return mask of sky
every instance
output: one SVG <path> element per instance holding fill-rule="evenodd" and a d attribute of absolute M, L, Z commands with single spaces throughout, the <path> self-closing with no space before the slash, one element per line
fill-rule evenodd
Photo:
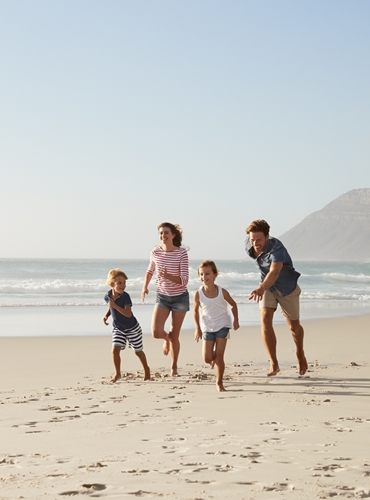
<path fill-rule="evenodd" d="M 244 259 L 245 228 L 253 219 L 264 218 L 270 223 L 272 236 L 279 236 L 350 189 L 370 188 L 370 29 L 370 2 L 366 0 L 83 0 L 0 0 L 0 173 L 1 233 L 0 258 L 147 258 L 158 241 L 157 225 L 165 221 L 181 224 L 190 259 Z"/>

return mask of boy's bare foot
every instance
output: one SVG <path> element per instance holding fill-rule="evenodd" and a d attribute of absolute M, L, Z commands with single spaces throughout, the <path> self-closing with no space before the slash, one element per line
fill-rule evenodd
<path fill-rule="evenodd" d="M 149 380 L 150 380 L 150 369 L 148 365 L 145 369 L 144 367 L 144 381 Z"/>
<path fill-rule="evenodd" d="M 223 385 L 222 381 L 221 383 L 218 383 L 216 384 L 218 392 L 227 392 L 224 386 Z"/>
<path fill-rule="evenodd" d="M 298 360 L 297 366 L 298 364 L 298 369 L 299 375 L 304 375 L 308 369 L 308 364 L 306 359 L 304 355 Z"/>
<path fill-rule="evenodd" d="M 271 363 L 270 370 L 267 374 L 268 377 L 274 376 L 281 371 L 278 365 L 275 365 Z"/>
<path fill-rule="evenodd" d="M 117 374 L 109 381 L 112 383 L 114 383 L 120 379 L 121 379 L 121 374 L 119 374 L 121 373 Z"/>
<path fill-rule="evenodd" d="M 169 340 L 164 340 L 164 342 L 162 350 L 164 355 L 167 356 L 169 354 L 170 350 L 170 344 Z"/>

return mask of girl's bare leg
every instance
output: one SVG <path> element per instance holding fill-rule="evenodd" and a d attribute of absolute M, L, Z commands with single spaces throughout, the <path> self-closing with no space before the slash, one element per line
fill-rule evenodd
<path fill-rule="evenodd" d="M 205 363 L 210 364 L 213 369 L 214 363 L 214 359 L 215 353 L 214 348 L 215 344 L 213 341 L 209 340 L 203 340 L 203 358 Z"/>
<path fill-rule="evenodd" d="M 121 347 L 119 346 L 112 346 L 112 352 L 113 362 L 115 369 L 115 375 L 111 380 L 112 383 L 114 383 L 121 378 L 121 359 L 120 355 Z"/>
<path fill-rule="evenodd" d="M 171 375 L 174 376 L 178 375 L 178 368 L 177 363 L 180 350 L 180 344 L 179 337 L 182 324 L 186 314 L 186 312 L 172 312 L 172 322 L 168 336 L 170 345 L 170 349 L 172 361 L 171 370 Z"/>
<path fill-rule="evenodd" d="M 171 310 L 156 306 L 154 309 L 152 320 L 152 334 L 154 338 L 159 339 L 164 339 L 163 350 L 163 354 L 167 356 L 170 351 L 170 343 L 169 334 L 164 330 L 165 323 L 170 313 Z"/>
<path fill-rule="evenodd" d="M 216 382 L 217 388 L 219 392 L 224 392 L 226 390 L 223 384 L 223 377 L 225 368 L 224 357 L 225 348 L 226 348 L 227 339 L 221 338 L 216 338 L 215 360 L 216 372 Z"/>
<path fill-rule="evenodd" d="M 144 371 L 144 381 L 149 380 L 150 380 L 150 369 L 147 363 L 146 355 L 145 355 L 144 351 L 138 351 L 140 352 L 135 352 L 136 355 L 139 359 L 143 367 Z"/>

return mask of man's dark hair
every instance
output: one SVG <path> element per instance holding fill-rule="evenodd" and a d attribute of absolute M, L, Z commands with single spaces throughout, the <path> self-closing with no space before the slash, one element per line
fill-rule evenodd
<path fill-rule="evenodd" d="M 263 233 L 266 237 L 269 236 L 269 232 L 270 228 L 269 224 L 264 220 L 262 219 L 257 219 L 250 223 L 248 227 L 246 229 L 246 233 L 248 234 L 251 232 L 263 232 Z"/>

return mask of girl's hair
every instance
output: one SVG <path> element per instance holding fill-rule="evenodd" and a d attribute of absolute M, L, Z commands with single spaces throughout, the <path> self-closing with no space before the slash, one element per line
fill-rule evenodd
<path fill-rule="evenodd" d="M 108 285 L 112 285 L 117 278 L 121 276 L 122 277 L 126 280 L 129 278 L 127 276 L 121 269 L 117 268 L 109 271 L 107 278 L 107 283 Z"/>
<path fill-rule="evenodd" d="M 217 275 L 219 274 L 219 272 L 214 261 L 210 260 L 205 260 L 199 265 L 198 270 L 198 275 L 200 269 L 206 267 L 210 267 L 213 273 Z"/>
<path fill-rule="evenodd" d="M 173 240 L 173 245 L 177 247 L 181 247 L 182 241 L 182 229 L 180 225 L 167 222 L 163 222 L 158 226 L 158 230 L 165 227 L 169 228 L 172 234 L 176 235 L 175 236 Z"/>

